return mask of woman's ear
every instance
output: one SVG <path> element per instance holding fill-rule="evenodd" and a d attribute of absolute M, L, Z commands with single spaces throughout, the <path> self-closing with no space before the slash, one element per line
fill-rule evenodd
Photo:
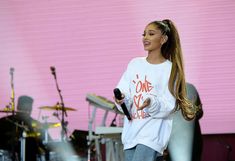
<path fill-rule="evenodd" d="M 163 35 L 162 37 L 161 44 L 162 45 L 167 42 L 168 38 L 168 36 L 167 35 Z"/>

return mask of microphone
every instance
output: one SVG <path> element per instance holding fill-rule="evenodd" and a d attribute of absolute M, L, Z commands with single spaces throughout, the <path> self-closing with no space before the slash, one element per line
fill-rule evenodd
<path fill-rule="evenodd" d="M 128 120 L 132 120 L 130 115 L 125 104 L 126 103 L 123 103 L 120 105 L 124 113 L 128 119 Z M 121 100 L 122 100 L 122 96 L 121 91 L 117 88 L 116 87 L 113 91 L 116 99 Z"/>

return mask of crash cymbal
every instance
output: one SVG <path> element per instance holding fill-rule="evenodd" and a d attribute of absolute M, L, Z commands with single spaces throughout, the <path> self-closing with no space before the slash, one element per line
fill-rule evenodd
<path fill-rule="evenodd" d="M 38 108 L 41 108 L 39 109 L 52 110 L 62 110 L 62 107 L 60 106 L 43 106 Z M 76 109 L 69 107 L 65 107 L 63 108 L 67 111 L 76 111 Z"/>

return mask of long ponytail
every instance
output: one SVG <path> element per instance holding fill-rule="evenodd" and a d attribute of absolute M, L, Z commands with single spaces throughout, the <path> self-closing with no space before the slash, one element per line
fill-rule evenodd
<path fill-rule="evenodd" d="M 161 48 L 161 52 L 164 57 L 172 62 L 172 68 L 170 77 L 169 82 L 169 89 L 173 96 L 175 96 L 177 105 L 175 109 L 176 110 L 182 109 L 181 110 L 183 115 L 186 120 L 192 120 L 196 115 L 196 111 L 191 102 L 187 97 L 186 85 L 184 69 L 183 58 L 180 40 L 178 32 L 175 26 L 171 20 L 165 19 L 167 20 L 159 21 L 155 21 L 151 23 L 155 24 L 162 32 L 162 34 L 167 35 L 168 39 L 166 43 L 163 44 Z"/>

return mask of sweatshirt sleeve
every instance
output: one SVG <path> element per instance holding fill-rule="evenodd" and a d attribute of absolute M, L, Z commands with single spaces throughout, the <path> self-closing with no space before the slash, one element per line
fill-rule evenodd
<path fill-rule="evenodd" d="M 165 118 L 169 116 L 172 112 L 175 106 L 176 101 L 175 97 L 171 94 L 167 85 L 165 92 L 161 94 L 151 95 L 149 97 L 151 100 L 150 107 L 149 105 L 148 111 L 151 117 L 152 116 L 154 118 Z"/>
<path fill-rule="evenodd" d="M 125 95 L 124 102 L 125 103 L 128 110 L 129 110 L 132 103 L 130 96 L 130 80 L 129 76 L 130 78 L 129 71 L 129 64 L 126 70 L 123 74 L 119 82 L 116 87 L 117 88 L 119 88 L 122 94 L 123 93 Z M 121 106 L 116 103 L 115 104 L 117 107 L 119 111 L 123 112 Z"/>

